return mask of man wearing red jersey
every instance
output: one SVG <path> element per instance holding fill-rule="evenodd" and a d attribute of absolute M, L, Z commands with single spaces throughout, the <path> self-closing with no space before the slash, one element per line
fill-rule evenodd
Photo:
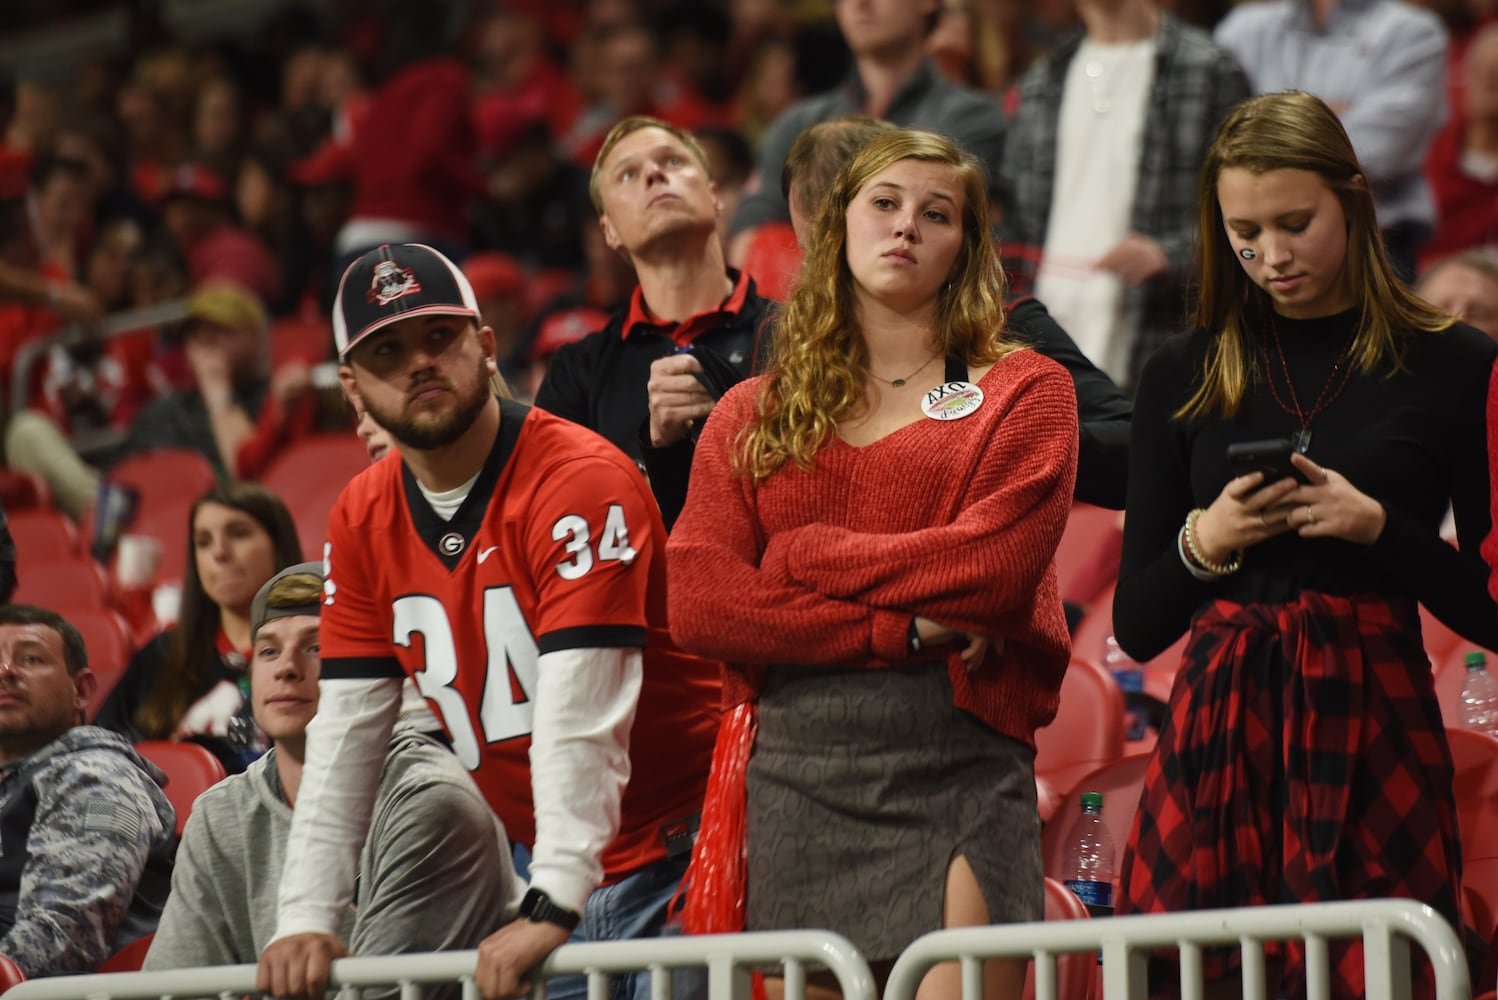
<path fill-rule="evenodd" d="M 478 985 L 486 998 L 524 994 L 533 969 L 565 940 L 648 936 L 664 931 L 666 906 L 684 874 L 717 724 L 718 665 L 679 653 L 665 629 L 664 528 L 648 488 L 629 459 L 599 436 L 561 419 L 497 397 L 489 390 L 496 344 L 459 269 L 434 249 L 402 244 L 362 255 L 344 274 L 333 311 L 343 384 L 353 402 L 392 434 L 399 454 L 381 459 L 347 486 L 330 515 L 325 551 L 321 707 L 308 732 L 304 777 L 283 874 L 276 936 L 261 957 L 259 987 L 277 997 L 322 997 L 331 959 L 344 953 L 335 932 L 354 885 L 355 868 L 404 676 L 411 675 L 512 838 L 531 850 L 530 886 L 517 919 L 487 939 L 479 950 Z M 648 977 L 619 977 L 615 996 L 648 990 Z"/>

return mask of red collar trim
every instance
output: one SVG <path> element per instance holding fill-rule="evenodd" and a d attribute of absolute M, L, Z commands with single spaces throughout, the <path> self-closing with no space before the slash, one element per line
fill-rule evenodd
<path fill-rule="evenodd" d="M 749 278 L 748 273 L 729 270 L 728 274 L 734 281 L 733 289 L 715 309 L 694 315 L 679 324 L 657 319 L 652 316 L 643 298 L 642 290 L 638 284 L 632 292 L 620 339 L 628 339 L 639 326 L 665 334 L 679 346 L 686 346 L 704 331 L 713 327 L 725 317 L 738 316 L 747 297 Z"/>
<path fill-rule="evenodd" d="M 244 670 L 250 658 L 248 650 L 240 650 L 235 648 L 226 633 L 220 628 L 215 639 L 216 649 L 225 662 L 240 670 Z"/>

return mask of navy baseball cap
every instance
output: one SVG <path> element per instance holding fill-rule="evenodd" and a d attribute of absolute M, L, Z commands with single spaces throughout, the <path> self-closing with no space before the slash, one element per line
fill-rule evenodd
<path fill-rule="evenodd" d="M 448 314 L 479 318 L 478 304 L 472 287 L 457 265 L 434 248 L 419 244 L 384 245 L 362 255 L 343 273 L 333 308 L 334 339 L 339 360 L 346 360 L 350 350 L 363 338 L 392 323 L 413 316 Z"/>

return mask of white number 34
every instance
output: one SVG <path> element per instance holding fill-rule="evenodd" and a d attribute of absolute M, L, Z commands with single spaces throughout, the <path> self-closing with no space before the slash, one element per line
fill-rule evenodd
<path fill-rule="evenodd" d="M 569 514 L 559 519 L 552 528 L 552 540 L 565 543 L 565 550 L 570 558 L 557 563 L 556 568 L 559 575 L 567 581 L 578 579 L 594 568 L 595 560 L 589 523 L 586 518 L 575 514 Z M 596 562 L 619 561 L 627 565 L 634 560 L 636 553 L 630 544 L 622 505 L 612 504 L 608 509 L 601 536 L 598 540 Z"/>

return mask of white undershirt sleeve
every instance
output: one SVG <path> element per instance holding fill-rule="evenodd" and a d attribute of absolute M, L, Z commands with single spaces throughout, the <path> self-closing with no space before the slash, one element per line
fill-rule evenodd
<path fill-rule="evenodd" d="M 634 648 L 564 649 L 540 656 L 530 757 L 537 833 L 531 868 L 531 885 L 546 892 L 557 904 L 581 912 L 588 896 L 603 880 L 602 854 L 619 830 L 622 794 L 630 776 L 629 739 L 642 682 L 642 650 Z"/>
<path fill-rule="evenodd" d="M 316 932 L 338 935 L 354 890 L 360 851 L 364 844 L 396 716 L 401 704 L 401 679 L 321 680 L 318 711 L 307 727 L 305 758 L 300 788 L 297 794 L 279 893 L 277 927 L 273 940 L 299 933 Z"/>

